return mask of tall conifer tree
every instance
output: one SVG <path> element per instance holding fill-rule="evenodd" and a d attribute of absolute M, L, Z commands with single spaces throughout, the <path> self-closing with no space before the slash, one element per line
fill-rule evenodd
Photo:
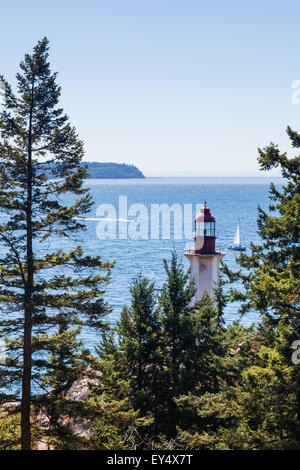
<path fill-rule="evenodd" d="M 225 270 L 231 281 L 241 280 L 245 287 L 244 295 L 239 292 L 235 292 L 235 299 L 244 301 L 243 312 L 248 311 L 253 308 L 260 312 L 265 326 L 271 333 L 284 315 L 295 326 L 295 334 L 300 334 L 299 310 L 300 288 L 300 249 L 299 245 L 300 229 L 300 155 L 288 159 L 287 153 L 281 153 L 276 145 L 272 143 L 267 147 L 259 150 L 259 156 L 258 160 L 261 170 L 266 171 L 276 168 L 280 168 L 284 180 L 282 188 L 276 186 L 271 182 L 270 189 L 270 203 L 268 212 L 258 206 L 258 233 L 261 239 L 261 243 L 257 245 L 251 244 L 251 254 L 241 254 L 238 260 L 240 266 L 246 270 L 235 273 Z M 287 131 L 293 147 L 300 148 L 300 136 L 288 126 Z"/>
<path fill-rule="evenodd" d="M 252 408 L 256 411 L 261 407 L 273 413 L 273 424 L 267 428 L 266 423 L 271 418 L 262 414 L 255 424 L 259 423 L 267 431 L 262 440 L 261 446 L 270 446 L 286 448 L 295 447 L 295 441 L 300 443 L 300 381 L 299 366 L 292 364 L 293 343 L 300 337 L 300 316 L 299 312 L 300 290 L 300 249 L 299 245 L 300 227 L 300 155 L 289 158 L 286 153 L 281 153 L 276 144 L 272 143 L 265 148 L 259 150 L 258 160 L 261 170 L 266 171 L 279 168 L 284 179 L 282 186 L 271 183 L 269 193 L 270 201 L 268 211 L 258 207 L 258 233 L 262 241 L 258 245 L 251 244 L 251 254 L 242 254 L 237 260 L 242 269 L 238 272 L 231 272 L 225 265 L 225 271 L 230 281 L 242 280 L 244 291 L 232 290 L 233 298 L 242 301 L 242 311 L 247 312 L 253 308 L 260 313 L 259 337 L 263 345 L 259 367 L 251 368 L 244 373 L 245 382 L 251 391 Z M 287 133 L 294 148 L 300 148 L 300 135 L 288 126 Z M 266 387 L 263 392 L 264 402 L 255 395 L 262 387 Z M 249 400 L 246 400 L 244 406 L 249 406 Z M 286 425 L 289 420 L 292 426 Z M 281 418 L 289 416 L 288 420 Z"/>
<path fill-rule="evenodd" d="M 84 255 L 82 248 L 78 246 L 68 252 L 63 251 L 63 242 L 57 242 L 84 229 L 84 225 L 76 218 L 85 214 L 90 210 L 92 202 L 87 189 L 83 188 L 83 181 L 86 176 L 86 168 L 80 165 L 84 153 L 83 145 L 62 109 L 58 107 L 61 90 L 56 81 L 56 73 L 51 73 L 48 61 L 48 40 L 45 38 L 37 43 L 32 55 L 26 54 L 17 75 L 18 93 L 14 93 L 10 85 L 2 78 L 4 85 L 4 97 L 3 108 L 0 114 L 0 208 L 1 214 L 0 237 L 1 248 L 0 271 L 0 321 L 1 335 L 7 338 L 7 363 L 1 366 L 1 381 L 5 388 L 1 397 L 2 401 L 20 397 L 16 388 L 21 382 L 21 435 L 22 449 L 31 449 L 31 436 L 30 413 L 34 392 L 31 381 L 38 381 L 44 368 L 50 367 L 48 358 L 55 348 L 55 338 L 60 349 L 65 331 L 59 330 L 63 322 L 67 329 L 81 325 L 98 328 L 103 327 L 101 318 L 110 310 L 103 299 L 103 283 L 108 281 L 111 264 L 102 262 L 100 256 L 93 257 Z M 68 203 L 66 197 L 69 192 L 75 196 L 73 203 Z M 10 394 L 6 391 L 8 386 L 12 387 Z M 49 179 L 50 170 L 55 179 Z"/>
<path fill-rule="evenodd" d="M 157 302 L 157 297 L 153 283 L 139 275 L 133 282 L 130 290 L 131 294 L 131 303 L 130 307 L 124 307 L 117 328 L 120 344 L 120 349 L 123 359 L 127 376 L 131 378 L 131 387 L 134 405 L 144 413 L 153 412 L 155 431 L 156 428 L 161 389 L 160 378 L 160 373 L 162 366 L 161 324 Z"/>
<path fill-rule="evenodd" d="M 179 261 L 176 252 L 173 250 L 170 265 L 164 259 L 164 264 L 166 275 L 166 280 L 163 286 L 162 293 L 160 297 L 160 303 L 162 319 L 162 330 L 164 345 L 165 374 L 165 398 L 167 402 L 167 414 L 170 421 L 169 434 L 175 436 L 177 421 L 177 409 L 174 398 L 185 392 L 186 390 L 183 378 L 185 373 L 185 361 L 187 354 L 193 341 L 193 329 L 191 324 L 189 304 L 194 294 L 194 287 L 189 284 L 189 274 L 184 269 L 182 262 Z"/>

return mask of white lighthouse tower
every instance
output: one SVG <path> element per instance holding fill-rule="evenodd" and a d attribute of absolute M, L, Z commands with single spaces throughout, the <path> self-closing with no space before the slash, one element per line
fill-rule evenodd
<path fill-rule="evenodd" d="M 216 242 L 216 222 L 214 217 L 211 213 L 205 202 L 204 206 L 194 220 L 195 225 L 194 230 L 194 243 L 186 247 L 184 254 L 190 261 L 191 272 L 190 276 L 191 282 L 194 281 L 196 290 L 195 295 L 191 302 L 192 305 L 200 300 L 206 291 L 212 297 L 219 277 L 219 263 L 226 254 L 220 249 L 216 249 L 215 240 Z"/>

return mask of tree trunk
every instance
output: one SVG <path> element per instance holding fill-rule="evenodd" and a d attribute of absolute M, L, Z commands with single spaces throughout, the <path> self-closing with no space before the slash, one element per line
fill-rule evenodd
<path fill-rule="evenodd" d="M 30 303 L 25 310 L 24 340 L 23 351 L 23 367 L 22 390 L 21 413 L 21 444 L 22 450 L 31 450 L 31 437 L 30 414 L 31 390 L 31 337 L 32 319 Z"/>
<path fill-rule="evenodd" d="M 178 379 L 179 381 L 178 373 L 178 369 L 176 365 L 175 336 L 174 332 L 173 331 L 172 344 L 172 353 L 171 351 L 172 357 L 171 376 L 172 386 L 172 395 L 170 403 L 170 425 L 171 435 L 173 438 L 176 434 L 177 417 L 176 416 L 177 412 L 177 408 L 174 399 L 176 395 L 176 383 Z"/>
<path fill-rule="evenodd" d="M 25 290 L 24 309 L 24 323 L 23 366 L 22 389 L 21 412 L 21 446 L 22 450 L 31 450 L 31 426 L 30 419 L 31 397 L 31 379 L 32 357 L 32 319 L 33 305 L 32 301 L 33 285 L 33 273 L 34 269 L 33 262 L 32 224 L 32 124 L 33 102 L 33 97 L 34 81 L 33 79 L 31 94 L 31 105 L 29 121 L 28 142 L 27 177 L 27 197 L 26 214 L 27 236 L 27 248 L 26 252 L 27 264 L 27 277 Z"/>

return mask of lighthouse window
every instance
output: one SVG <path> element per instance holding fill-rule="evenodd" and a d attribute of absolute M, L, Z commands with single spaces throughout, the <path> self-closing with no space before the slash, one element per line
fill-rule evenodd
<path fill-rule="evenodd" d="M 196 222 L 196 235 L 198 236 L 215 237 L 215 222 Z"/>

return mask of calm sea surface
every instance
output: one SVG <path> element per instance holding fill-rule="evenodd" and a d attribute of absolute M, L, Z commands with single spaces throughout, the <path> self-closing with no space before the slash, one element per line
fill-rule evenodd
<path fill-rule="evenodd" d="M 87 180 L 85 184 L 90 190 L 94 203 L 85 223 L 87 230 L 74 239 L 61 240 L 51 239 L 44 246 L 39 245 L 38 251 L 45 252 L 61 247 L 66 252 L 81 243 L 86 254 L 101 255 L 103 261 L 116 261 L 112 274 L 112 278 L 106 294 L 106 300 L 113 308 L 113 312 L 107 319 L 111 325 L 115 325 L 120 315 L 121 308 L 130 302 L 129 287 L 134 277 L 140 272 L 149 279 L 155 282 L 157 289 L 161 288 L 165 278 L 163 266 L 163 258 L 169 260 L 174 247 L 188 270 L 189 264 L 183 253 L 186 244 L 192 241 L 192 222 L 196 214 L 196 205 L 202 206 L 205 200 L 216 220 L 218 237 L 217 244 L 225 248 L 226 254 L 224 260 L 232 269 L 238 268 L 236 259 L 239 253 L 226 249 L 233 241 L 238 219 L 240 220 L 242 243 L 249 246 L 250 242 L 259 243 L 257 232 L 257 206 L 268 209 L 268 192 L 271 181 L 278 187 L 284 182 L 281 178 L 261 178 L 150 178 L 138 180 Z M 158 226 L 152 222 L 151 209 L 156 204 L 165 204 L 167 208 L 175 204 L 182 214 L 182 219 L 171 216 L 170 237 L 163 231 L 162 217 L 160 221 L 158 234 L 152 231 Z M 231 304 L 226 307 L 225 320 L 228 324 L 239 318 L 239 304 Z M 83 331 L 83 337 L 86 344 L 92 346 L 99 341 L 90 331 Z M 242 323 L 248 325 L 259 320 L 255 311 L 242 318 Z M 128 213 L 120 213 L 120 200 L 127 203 Z M 103 235 L 103 218 L 110 219 L 104 227 L 106 231 Z M 142 238 L 134 239 L 134 234 L 142 232 Z M 74 197 L 66 196 L 69 201 L 61 201 L 70 204 Z"/>
<path fill-rule="evenodd" d="M 130 302 L 129 287 L 133 279 L 140 271 L 160 288 L 164 279 L 163 258 L 170 259 L 173 246 L 183 258 L 186 269 L 190 265 L 183 255 L 184 247 L 189 240 L 182 229 L 182 239 L 174 239 L 174 220 L 171 216 L 171 239 L 163 239 L 161 232 L 158 239 L 151 239 L 151 204 L 180 204 L 183 210 L 185 204 L 192 204 L 194 218 L 197 204 L 202 204 L 206 200 L 217 222 L 218 244 L 226 248 L 233 240 L 238 219 L 240 219 L 242 242 L 247 245 L 258 242 L 256 219 L 258 205 L 265 209 L 268 205 L 268 190 L 271 180 L 279 187 L 282 183 L 282 178 L 150 178 L 143 180 L 87 180 L 86 185 L 90 188 L 94 203 L 93 209 L 88 216 L 92 219 L 103 218 L 104 214 L 99 212 L 99 205 L 111 204 L 117 212 L 104 215 L 112 220 L 108 229 L 108 236 L 112 236 L 116 230 L 117 238 L 111 239 L 102 239 L 97 236 L 98 220 L 86 220 L 87 232 L 75 242 L 80 242 L 88 253 L 101 255 L 104 261 L 116 261 L 111 283 L 108 288 L 106 298 L 114 310 L 108 321 L 114 326 L 119 317 L 122 307 Z M 128 209 L 134 204 L 144 204 L 148 211 L 149 239 L 122 239 L 118 237 L 120 221 L 114 219 L 124 218 L 124 214 L 119 214 L 119 196 L 126 196 Z M 239 317 L 238 304 L 230 304 L 226 309 L 225 319 L 228 324 Z M 231 269 L 237 267 L 236 260 L 237 253 L 226 249 L 225 261 Z M 253 312 L 244 317 L 242 321 L 247 326 L 258 320 L 257 315 Z M 94 343 L 94 338 L 86 331 L 85 339 L 87 343 Z M 71 248 L 73 241 L 63 243 L 63 249 Z M 135 215 L 143 221 L 145 234 L 145 215 Z M 132 212 L 127 218 L 133 221 L 134 216 Z M 124 220 L 122 220 L 122 229 L 124 235 Z"/>

